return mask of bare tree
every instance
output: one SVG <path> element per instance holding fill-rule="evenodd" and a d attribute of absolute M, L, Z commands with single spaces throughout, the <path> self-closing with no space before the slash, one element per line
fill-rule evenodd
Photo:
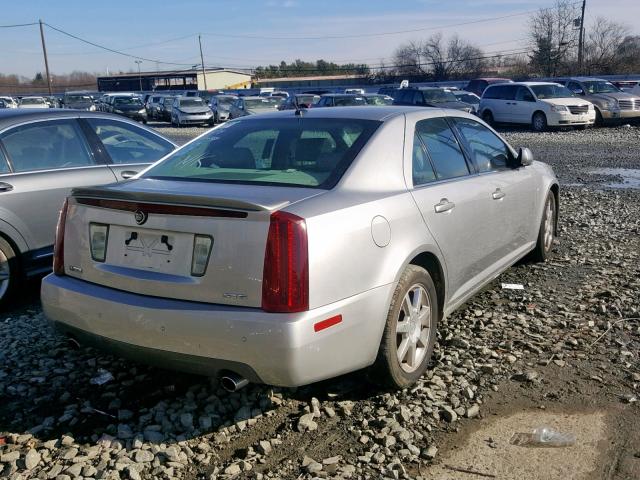
<path fill-rule="evenodd" d="M 619 48 L 629 33 L 629 29 L 624 25 L 607 19 L 602 17 L 597 17 L 593 25 L 588 28 L 585 44 L 585 63 L 586 69 L 589 74 L 608 74 L 617 73 L 622 65 L 623 58 L 619 55 Z"/>
<path fill-rule="evenodd" d="M 423 65 L 422 51 L 423 51 L 422 45 L 418 42 L 411 41 L 398 47 L 394 53 L 393 57 L 393 61 L 395 65 L 395 73 L 398 75 L 406 75 L 411 76 L 422 75 L 426 75 L 427 73 Z"/>
<path fill-rule="evenodd" d="M 574 22 L 578 16 L 577 4 L 568 0 L 556 0 L 555 6 L 548 8 L 540 9 L 530 20 L 530 30 L 529 34 L 532 46 L 531 63 L 534 70 L 545 76 L 555 76 L 562 71 L 566 71 L 573 60 L 572 56 L 577 45 L 578 31 L 574 26 Z"/>
<path fill-rule="evenodd" d="M 617 53 L 620 62 L 619 73 L 637 73 L 640 69 L 640 36 L 636 35 L 637 36 L 628 36 L 622 40 L 617 49 Z"/>

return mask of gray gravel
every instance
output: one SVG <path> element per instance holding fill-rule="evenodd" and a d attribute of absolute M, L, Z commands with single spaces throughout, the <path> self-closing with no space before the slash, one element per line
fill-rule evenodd
<path fill-rule="evenodd" d="M 554 381 L 549 365 L 562 372 L 577 368 L 588 370 L 588 376 L 617 382 L 616 396 L 623 384 L 627 400 L 640 393 L 640 321 L 640 191 L 602 187 L 610 178 L 587 173 L 594 167 L 640 168 L 638 148 L 639 131 L 636 127 L 539 134 L 514 130 L 503 132 L 514 145 L 530 145 L 537 158 L 552 163 L 562 183 L 585 185 L 564 187 L 561 196 L 560 241 L 553 259 L 544 265 L 516 265 L 439 326 L 439 339 L 430 371 L 412 388 L 399 392 L 384 392 L 369 386 L 361 372 L 296 390 L 252 385 L 232 395 L 222 390 L 214 380 L 163 371 L 137 364 L 87 348 L 74 349 L 48 326 L 37 303 L 27 304 L 0 315 L 0 478 L 84 479 L 371 478 L 422 478 L 421 467 L 437 460 L 445 432 L 455 432 L 463 423 L 482 421 L 486 398 L 507 383 L 526 395 Z M 162 129 L 183 142 L 204 128 Z M 524 290 L 502 290 L 499 282 L 524 284 Z M 100 385 L 91 382 L 106 371 L 114 378 Z M 569 391 L 560 392 L 554 400 L 561 403 Z"/>

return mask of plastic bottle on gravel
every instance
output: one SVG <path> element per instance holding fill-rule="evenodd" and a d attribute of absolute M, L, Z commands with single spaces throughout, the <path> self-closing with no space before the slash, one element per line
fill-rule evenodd
<path fill-rule="evenodd" d="M 549 427 L 543 426 L 535 429 L 530 433 L 515 433 L 512 437 L 510 441 L 511 444 L 526 447 L 553 448 L 573 446 L 576 442 L 576 438 L 574 434 L 558 432 Z"/>

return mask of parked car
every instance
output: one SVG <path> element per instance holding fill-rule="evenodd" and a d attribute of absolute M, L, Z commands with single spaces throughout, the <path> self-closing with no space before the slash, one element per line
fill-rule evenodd
<path fill-rule="evenodd" d="M 169 122 L 171 121 L 171 113 L 173 106 L 174 99 L 178 97 L 174 96 L 163 96 L 160 100 L 158 111 L 158 116 L 161 120 Z"/>
<path fill-rule="evenodd" d="M 283 99 L 279 97 L 261 96 L 246 96 L 244 97 L 238 97 L 234 103 L 232 103 L 229 109 L 229 119 L 238 118 L 243 116 L 260 114 L 277 110 L 279 106 L 283 103 Z"/>
<path fill-rule="evenodd" d="M 197 96 L 193 97 L 186 97 L 180 96 L 175 98 L 171 112 L 171 125 L 178 127 L 186 125 L 201 125 L 205 124 L 214 125 L 214 118 L 213 113 L 203 99 Z"/>
<path fill-rule="evenodd" d="M 363 95 L 365 94 L 365 90 L 361 88 L 348 88 L 343 92 L 346 94 L 354 94 Z"/>
<path fill-rule="evenodd" d="M 229 117 L 229 111 L 232 104 L 236 101 L 238 97 L 233 95 L 215 95 L 211 97 L 209 106 L 213 113 L 214 117 L 214 123 L 219 123 L 227 121 Z"/>
<path fill-rule="evenodd" d="M 531 124 L 533 131 L 544 131 L 550 126 L 573 126 L 583 129 L 594 124 L 596 116 L 593 104 L 577 96 L 560 84 L 547 82 L 517 82 L 519 83 L 496 84 L 488 86 L 481 99 L 479 109 L 481 118 L 490 124 L 494 122 L 501 123 Z"/>
<path fill-rule="evenodd" d="M 372 105 L 380 106 L 387 105 L 393 105 L 393 99 L 391 96 L 379 94 L 371 93 L 366 93 L 362 95 L 364 97 L 367 104 Z"/>
<path fill-rule="evenodd" d="M 176 145 L 155 132 L 123 118 L 107 114 L 66 110 L 7 110 L 0 111 L 0 243 L 0 303 L 6 300 L 24 276 L 33 276 L 50 271 L 56 218 L 63 201 L 73 187 L 96 184 L 105 184 L 127 179 L 173 150 Z"/>
<path fill-rule="evenodd" d="M 507 78 L 491 77 L 487 77 L 485 78 L 480 78 L 474 79 L 469 82 L 465 88 L 465 90 L 475 94 L 482 98 L 484 90 L 490 85 L 498 83 L 508 83 L 513 81 Z"/>
<path fill-rule="evenodd" d="M 75 190 L 62 211 L 57 236 L 54 273 L 42 282 L 42 303 L 46 316 L 80 343 L 85 342 L 179 370 L 222 376 L 222 384 L 231 391 L 250 381 L 285 386 L 303 385 L 371 366 L 375 380 L 400 389 L 411 385 L 426 371 L 435 343 L 438 323 L 522 257 L 545 261 L 555 242 L 559 185 L 550 166 L 534 161 L 528 148 L 517 151 L 479 119 L 461 111 L 368 106 L 364 107 L 310 109 L 302 115 L 292 110 L 251 116 L 200 136 L 125 184 Z"/>
<path fill-rule="evenodd" d="M 0 96 L 0 100 L 4 101 L 6 108 L 18 108 L 18 103 L 13 97 L 7 96 Z"/>
<path fill-rule="evenodd" d="M 314 105 L 322 98 L 318 95 L 310 94 L 294 94 L 289 97 L 279 106 L 279 110 L 292 110 L 303 108 L 310 108 Z"/>
<path fill-rule="evenodd" d="M 148 98 L 145 104 L 145 108 L 147 112 L 148 119 L 156 119 L 160 118 L 159 112 L 160 106 L 160 101 L 162 97 L 161 95 L 152 95 L 148 97 Z"/>
<path fill-rule="evenodd" d="M 388 87 L 383 87 L 379 88 L 378 93 L 378 94 L 385 95 L 389 96 L 393 98 L 399 87 L 390 87 L 386 86 Z"/>
<path fill-rule="evenodd" d="M 470 113 L 472 112 L 472 108 L 466 103 L 458 101 L 453 93 L 443 88 L 435 87 L 409 87 L 398 89 L 395 93 L 393 104 L 398 105 L 444 108 L 454 109 Z"/>
<path fill-rule="evenodd" d="M 575 77 L 557 80 L 557 82 L 566 86 L 570 91 L 594 104 L 596 117 L 596 124 L 601 125 L 605 123 L 616 122 L 623 119 L 636 119 L 640 118 L 640 95 L 636 95 L 622 91 L 610 82 L 602 79 L 587 77 Z"/>
<path fill-rule="evenodd" d="M 114 96 L 110 102 L 110 112 L 127 117 L 146 124 L 148 118 L 146 110 L 140 98 L 136 96 Z"/>
<path fill-rule="evenodd" d="M 480 97 L 473 93 L 463 90 L 452 89 L 451 92 L 456 98 L 459 101 L 467 104 L 472 107 L 471 113 L 475 114 L 478 112 L 478 108 L 480 103 Z"/>
<path fill-rule="evenodd" d="M 34 96 L 29 97 L 22 97 L 19 102 L 18 107 L 22 109 L 31 109 L 50 108 L 47 102 L 44 97 Z"/>
<path fill-rule="evenodd" d="M 63 108 L 70 109 L 74 109 L 91 111 L 95 111 L 96 107 L 92 99 L 89 95 L 80 93 L 69 93 L 64 95 L 62 102 Z"/>
<path fill-rule="evenodd" d="M 323 94 L 317 103 L 312 106 L 315 107 L 323 107 L 346 106 L 362 106 L 367 105 L 366 99 L 362 95 L 356 94 L 337 94 L 334 93 L 330 94 Z"/>

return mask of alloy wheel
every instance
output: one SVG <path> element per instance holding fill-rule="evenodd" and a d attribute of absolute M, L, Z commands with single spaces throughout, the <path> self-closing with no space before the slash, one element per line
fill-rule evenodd
<path fill-rule="evenodd" d="M 404 371 L 410 373 L 416 370 L 421 364 L 426 354 L 428 349 L 431 325 L 431 306 L 429 296 L 424 286 L 420 284 L 413 284 L 404 296 L 402 306 L 399 312 L 396 327 L 397 360 Z"/>
<path fill-rule="evenodd" d="M 550 251 L 554 238 L 555 211 L 553 198 L 550 195 L 546 203 L 545 208 L 545 212 L 544 235 L 543 239 L 544 241 L 544 247 L 545 251 Z"/>
<path fill-rule="evenodd" d="M 10 285 L 11 273 L 8 259 L 5 254 L 1 249 L 0 252 L 0 298 L 3 298 L 8 290 Z"/>

